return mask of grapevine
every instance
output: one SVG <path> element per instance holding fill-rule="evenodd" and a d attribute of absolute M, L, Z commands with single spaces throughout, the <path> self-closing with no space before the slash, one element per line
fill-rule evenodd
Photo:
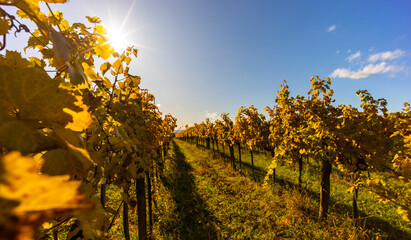
<path fill-rule="evenodd" d="M 137 204 L 139 239 L 147 239 L 152 230 L 152 182 L 157 172 L 161 172 L 161 150 L 165 155 L 177 120 L 170 115 L 163 116 L 154 103 L 154 96 L 139 87 L 141 79 L 130 72 L 130 61 L 138 55 L 138 50 L 130 46 L 121 54 L 114 51 L 108 42 L 107 33 L 98 17 L 87 17 L 89 26 L 83 23 L 69 23 L 59 11 L 53 12 L 47 3 L 64 3 L 64 0 L 45 1 L 50 11 L 48 16 L 41 12 L 37 0 L 16 1 L 3 1 L 1 5 L 15 6 L 19 17 L 34 22 L 38 28 L 33 31 L 24 50 L 31 48 L 41 52 L 42 58 L 31 57 L 24 59 L 19 52 L 7 51 L 0 58 L 0 107 L 1 187 L 0 202 L 2 206 L 0 224 L 2 230 L 0 238 L 13 239 L 29 239 L 38 234 L 46 236 L 51 231 L 58 234 L 57 228 L 68 230 L 68 238 L 104 239 L 108 237 L 108 232 L 118 214 L 119 208 L 123 206 L 124 237 L 129 240 L 128 212 Z M 117 211 L 106 205 L 106 188 L 112 185 L 122 189 L 122 202 Z M 4 36 L 13 27 L 16 20 L 2 10 L 1 21 L 1 32 Z M 95 65 L 96 59 L 107 60 L 100 66 Z M 55 69 L 53 77 L 45 67 Z M 148 203 L 144 196 L 148 191 Z M 136 191 L 137 197 L 130 194 Z M 20 25 L 19 29 L 28 30 Z M 132 192 L 134 182 L 136 188 Z M 145 211 L 147 203 L 149 211 Z"/>

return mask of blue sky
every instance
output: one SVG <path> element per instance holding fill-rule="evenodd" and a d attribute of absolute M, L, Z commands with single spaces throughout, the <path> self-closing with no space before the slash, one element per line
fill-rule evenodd
<path fill-rule="evenodd" d="M 282 78 L 288 81 L 292 95 L 306 95 L 310 85 L 309 80 L 311 76 L 332 77 L 336 104 L 351 104 L 358 107 L 359 101 L 355 93 L 358 89 L 367 89 L 376 98 L 386 98 L 390 111 L 400 111 L 404 101 L 411 101 L 411 0 L 391 0 L 298 1 L 290 0 L 285 1 L 199 0 L 87 0 L 72 0 L 64 5 L 53 4 L 52 9 L 60 9 L 70 22 L 79 21 L 86 22 L 85 15 L 100 17 L 108 28 L 122 29 L 129 41 L 135 43 L 140 50 L 138 59 L 132 64 L 132 71 L 142 77 L 142 86 L 155 95 L 161 111 L 177 117 L 179 126 L 203 121 L 207 117 L 213 118 L 226 111 L 234 118 L 239 107 L 253 104 L 263 113 L 263 106 L 272 106 Z M 10 47 L 21 48 L 27 36 L 21 33 Z"/>

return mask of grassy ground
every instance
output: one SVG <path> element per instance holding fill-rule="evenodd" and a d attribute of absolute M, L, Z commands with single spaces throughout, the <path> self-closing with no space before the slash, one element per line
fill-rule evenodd
<path fill-rule="evenodd" d="M 212 158 L 212 151 L 197 147 L 192 144 L 176 140 L 171 146 L 170 156 L 166 162 L 164 174 L 156 191 L 155 218 L 156 222 L 154 236 L 158 239 L 378 239 L 411 239 L 410 227 L 397 217 L 391 205 L 377 205 L 369 194 L 360 192 L 360 206 L 362 219 L 359 228 L 354 228 L 349 215 L 350 209 L 350 195 L 346 193 L 347 186 L 339 176 L 333 173 L 332 181 L 333 187 L 331 213 L 326 223 L 317 221 L 318 203 L 318 172 L 313 164 L 308 164 L 304 172 L 304 189 L 300 191 L 296 189 L 297 179 L 297 173 L 287 166 L 278 167 L 277 183 L 270 188 L 264 187 L 259 181 L 265 176 L 265 170 L 269 164 L 269 157 L 262 154 L 255 154 L 255 169 L 258 177 L 256 182 L 250 179 L 251 167 L 248 154 L 243 153 L 243 174 L 234 171 L 221 158 Z"/>
<path fill-rule="evenodd" d="M 176 140 L 171 144 L 170 155 L 166 158 L 164 173 L 156 181 L 154 211 L 154 239 L 321 239 L 411 239 L 411 226 L 403 221 L 396 213 L 394 206 L 376 203 L 372 194 L 360 189 L 359 198 L 360 219 L 359 227 L 355 228 L 351 216 L 351 195 L 346 191 L 349 186 L 335 168 L 331 180 L 332 187 L 330 213 L 328 220 L 323 222 L 317 220 L 319 204 L 319 165 L 315 162 L 305 160 L 303 174 L 303 190 L 297 189 L 298 170 L 284 164 L 277 168 L 276 184 L 265 188 L 262 183 L 267 168 L 270 163 L 270 157 L 264 153 L 254 155 L 256 181 L 252 180 L 250 157 L 248 151 L 242 150 L 242 171 L 233 171 L 230 165 L 224 161 L 224 156 L 213 157 L 213 151 L 182 141 Z M 121 194 L 114 186 L 107 189 L 107 203 L 114 211 L 121 205 Z M 124 239 L 122 223 L 122 211 L 120 210 L 109 233 L 110 239 Z M 135 209 L 130 211 L 130 229 L 131 239 L 138 239 Z M 238 159 L 238 148 L 234 156 Z"/>
<path fill-rule="evenodd" d="M 380 204 L 375 201 L 375 195 L 361 187 L 358 194 L 358 207 L 360 211 L 361 225 L 370 232 L 372 236 L 390 239 L 411 239 L 411 224 L 404 221 L 401 218 L 396 212 L 396 207 L 392 204 Z M 330 208 L 331 214 L 340 217 L 350 217 L 352 209 L 352 194 L 346 192 L 350 186 L 336 167 L 334 167 L 331 177 L 331 204 Z M 320 164 L 310 159 L 305 159 L 303 169 L 303 191 L 304 195 L 312 200 L 314 205 L 318 205 L 319 201 L 320 177 Z M 276 171 L 277 184 L 273 188 L 283 187 L 292 188 L 296 188 L 298 184 L 298 169 L 288 166 L 284 164 L 280 164 Z M 266 170 L 271 161 L 268 153 L 261 153 L 259 154 L 254 154 L 254 165 L 257 181 L 261 182 L 266 174 Z M 245 163 L 242 169 L 246 174 L 251 177 L 251 160 L 249 152 L 242 149 L 242 159 Z M 371 173 L 372 178 L 378 173 Z"/>

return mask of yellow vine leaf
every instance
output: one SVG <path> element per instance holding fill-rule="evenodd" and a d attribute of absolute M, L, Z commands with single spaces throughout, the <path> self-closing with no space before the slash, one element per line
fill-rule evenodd
<path fill-rule="evenodd" d="M 4 58 L 2 55 L 0 58 L 0 65 L 8 66 L 14 69 L 20 69 L 29 67 L 33 65 L 33 64 L 28 61 L 27 60 L 22 58 L 20 53 L 16 51 L 9 51 L 7 50 Z"/>
<path fill-rule="evenodd" d="M 84 105 L 80 96 L 75 96 L 75 97 L 77 101 L 73 103 L 82 111 L 80 111 L 76 112 L 69 108 L 64 108 L 63 111 L 71 115 L 73 119 L 73 121 L 68 123 L 65 127 L 66 128 L 71 130 L 80 132 L 87 128 L 92 122 L 92 119 L 90 114 L 89 114 L 87 106 Z"/>
<path fill-rule="evenodd" d="M 4 35 L 7 34 L 10 29 L 9 21 L 8 21 L 4 19 L 0 19 L 0 35 Z"/>
<path fill-rule="evenodd" d="M 48 36 L 48 29 L 47 16 L 43 14 L 40 10 L 39 4 L 39 0 L 21 0 L 19 1 L 8 1 L 15 5 L 15 6 L 21 10 L 20 12 L 17 12 L 20 17 L 25 18 L 29 18 L 36 23 L 37 26 L 42 33 L 43 35 Z"/>
<path fill-rule="evenodd" d="M 46 67 L 46 64 L 44 60 L 42 59 L 40 59 L 36 57 L 29 57 L 29 60 L 39 67 L 43 68 Z"/>
<path fill-rule="evenodd" d="M 33 123 L 16 119 L 11 119 L 13 120 L 2 122 L 0 119 L 0 147 L 5 147 L 7 150 L 12 151 L 18 150 L 24 154 L 39 152 L 51 148 L 56 145 L 54 141 L 50 138 L 41 133 L 41 131 L 36 129 Z"/>
<path fill-rule="evenodd" d="M 19 53 L 7 51 L 6 57 L 0 56 L 0 91 L 0 111 L 5 111 L 14 117 L 23 120 L 41 121 L 41 123 L 51 126 L 55 123 L 66 126 L 70 129 L 78 131 L 87 128 L 90 122 L 90 117 L 86 106 L 84 106 L 80 99 L 66 89 L 59 86 L 63 81 L 59 79 L 51 79 L 49 75 L 43 69 L 33 66 L 34 64 L 22 58 Z"/>
<path fill-rule="evenodd" d="M 404 221 L 409 222 L 410 222 L 411 214 L 410 210 L 403 207 L 398 207 L 397 210 L 397 214 L 401 215 L 401 217 L 402 217 Z"/>
<path fill-rule="evenodd" d="M 140 82 L 141 82 L 141 78 L 138 76 L 136 76 L 128 75 L 127 80 L 128 80 L 133 84 L 130 86 L 135 87 L 139 86 Z"/>
<path fill-rule="evenodd" d="M 84 74 L 83 70 L 79 64 L 75 62 L 76 63 L 72 64 L 68 63 L 68 66 L 67 70 L 69 74 L 69 78 L 71 83 L 75 85 L 79 85 L 84 83 L 86 78 L 85 74 Z"/>
<path fill-rule="evenodd" d="M 94 80 L 98 80 L 100 79 L 98 75 L 97 75 L 93 69 L 93 66 L 89 66 L 87 63 L 83 62 L 82 65 L 82 67 L 84 70 L 85 75 L 89 78 L 87 79 Z"/>
<path fill-rule="evenodd" d="M 101 21 L 98 17 L 94 16 L 92 17 L 86 16 L 86 17 L 90 23 L 101 23 Z"/>
<path fill-rule="evenodd" d="M 51 27 L 49 29 L 49 37 L 53 44 L 54 59 L 55 67 L 60 68 L 65 65 L 70 65 L 69 60 L 71 55 L 70 51 L 72 47 L 71 47 L 70 43 L 66 40 L 62 34 L 57 32 Z"/>
<path fill-rule="evenodd" d="M 51 3 L 65 3 L 68 1 L 66 0 L 41 0 L 42 2 Z"/>
<path fill-rule="evenodd" d="M 43 155 L 44 163 L 42 166 L 41 171 L 43 173 L 54 176 L 55 175 L 63 175 L 68 174 L 71 176 L 78 178 L 84 177 L 85 171 L 84 167 L 81 161 L 71 153 L 66 151 L 62 149 L 57 149 L 48 151 Z"/>
<path fill-rule="evenodd" d="M 98 26 L 95 26 L 95 29 L 98 34 L 99 32 L 99 34 L 104 36 L 108 34 L 107 30 L 103 27 L 105 26 L 100 25 L 96 25 Z"/>
<path fill-rule="evenodd" d="M 105 60 L 109 58 L 110 58 L 111 54 L 115 53 L 114 52 L 114 50 L 111 46 L 111 45 L 106 42 L 103 42 L 95 47 L 95 50 L 96 54 Z"/>
<path fill-rule="evenodd" d="M 92 206 L 91 202 L 83 198 L 77 190 L 80 185 L 79 181 L 69 181 L 69 176 L 51 176 L 39 174 L 39 170 L 42 159 L 36 160 L 31 157 L 24 157 L 18 152 L 12 152 L 0 159 L 0 162 L 3 168 L 2 181 L 0 184 L 0 199 L 13 200 L 19 203 L 16 207 L 8 206 L 12 214 L 18 218 L 15 228 L 18 232 L 10 239 L 31 239 L 35 229 L 45 221 L 61 215 L 71 213 L 75 210 L 91 208 Z"/>
<path fill-rule="evenodd" d="M 19 214 L 23 214 L 29 211 L 37 211 L 65 209 L 72 209 L 80 207 L 85 207 L 78 202 L 81 198 L 77 190 L 81 182 L 69 181 L 69 175 L 61 176 L 51 176 L 39 174 L 40 165 L 37 163 L 43 160 L 37 161 L 30 157 L 23 157 L 19 152 L 11 152 L 3 158 L 2 162 L 5 172 L 4 177 L 6 184 L 0 185 L 0 192 L 2 198 L 21 201 L 20 203 L 14 211 Z"/>
<path fill-rule="evenodd" d="M 60 141 L 65 147 L 69 154 L 78 159 L 81 163 L 83 171 L 79 173 L 81 173 L 85 174 L 86 172 L 92 164 L 94 164 L 87 151 L 85 148 L 82 136 L 79 134 L 73 131 L 56 126 L 53 130 L 54 130 L 54 133 Z"/>
<path fill-rule="evenodd" d="M 108 62 L 103 63 L 100 67 L 100 69 L 103 75 L 104 76 L 107 71 L 111 68 L 111 64 Z"/>
<path fill-rule="evenodd" d="M 130 57 L 126 57 L 125 59 L 124 57 L 124 61 L 125 61 L 127 65 L 129 65 L 131 61 L 131 58 Z"/>

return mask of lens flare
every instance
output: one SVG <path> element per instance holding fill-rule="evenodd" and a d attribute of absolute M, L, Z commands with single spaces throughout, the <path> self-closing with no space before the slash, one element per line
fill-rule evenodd
<path fill-rule="evenodd" d="M 113 47 L 115 51 L 119 52 L 123 51 L 128 47 L 134 44 L 127 40 L 128 35 L 124 33 L 117 29 L 107 29 L 108 33 L 107 36 L 109 40 L 109 44 Z"/>

